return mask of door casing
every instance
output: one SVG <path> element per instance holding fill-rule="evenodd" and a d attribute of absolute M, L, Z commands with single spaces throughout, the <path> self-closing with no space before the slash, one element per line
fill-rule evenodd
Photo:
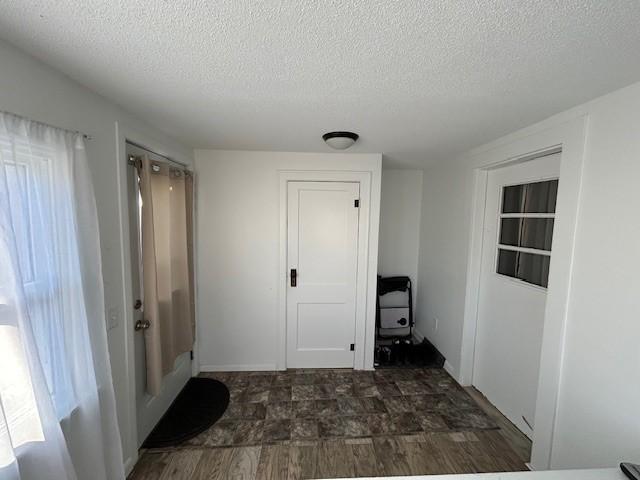
<path fill-rule="evenodd" d="M 151 396 L 146 392 L 145 371 L 146 360 L 145 355 L 145 341 L 143 331 L 134 331 L 134 361 L 136 392 L 137 443 L 139 447 L 166 411 L 191 376 L 192 370 L 190 352 L 184 353 L 176 359 L 173 371 L 169 373 L 163 378 L 161 390 L 157 396 Z M 138 266 L 140 262 L 139 256 L 138 227 L 139 220 L 137 199 L 138 191 L 135 167 L 129 166 L 127 171 L 128 179 L 128 191 L 130 246 L 130 258 L 132 282 L 131 288 L 136 298 L 142 298 Z M 127 142 L 126 150 L 127 154 L 140 155 L 146 155 L 158 161 L 166 163 L 167 159 L 150 151 Z M 143 319 L 143 313 L 130 305 L 134 323 Z"/>
<path fill-rule="evenodd" d="M 278 351 L 277 366 L 278 370 L 286 370 L 287 330 L 287 299 L 288 277 L 287 252 L 287 231 L 288 181 L 329 182 L 356 182 L 360 184 L 360 202 L 359 209 L 357 267 L 355 336 L 354 359 L 354 369 L 373 369 L 373 358 L 375 327 L 375 293 L 377 265 L 377 256 L 372 261 L 369 257 L 372 240 L 370 236 L 370 226 L 377 234 L 378 222 L 371 218 L 372 180 L 372 172 L 344 171 L 280 171 L 279 177 L 280 183 L 280 245 L 278 309 Z M 373 248 L 377 251 L 377 243 Z"/>
<path fill-rule="evenodd" d="M 136 394 L 135 341 L 133 306 L 135 300 L 132 286 L 130 236 L 136 234 L 129 229 L 128 172 L 130 167 L 127 163 L 127 143 L 132 142 L 158 154 L 174 159 L 185 165 L 193 165 L 193 159 L 181 152 L 173 149 L 155 138 L 125 122 L 115 121 L 115 141 L 117 145 L 117 160 L 116 164 L 119 230 L 119 248 L 121 256 L 119 267 L 122 277 L 119 299 L 123 304 L 121 337 L 109 336 L 109 343 L 116 342 L 123 344 L 124 356 L 123 362 L 126 370 L 120 375 L 114 370 L 114 387 L 116 391 L 117 410 L 123 446 L 124 465 L 125 473 L 129 474 L 137 462 L 139 454 L 138 447 L 140 440 L 138 439 Z M 199 373 L 197 340 L 194 346 L 194 359 L 191 363 L 193 377 Z M 194 268 L 197 272 L 197 263 Z M 196 289 L 196 299 L 198 294 Z"/>
<path fill-rule="evenodd" d="M 579 208 L 588 117 L 580 115 L 568 119 L 564 118 L 542 129 L 537 125 L 504 137 L 465 154 L 473 180 L 468 250 L 463 332 L 459 367 L 453 374 L 461 385 L 470 385 L 473 374 L 473 365 L 477 319 L 485 200 L 488 170 L 498 167 L 561 151 L 560 174 L 562 185 L 558 193 L 553 245 L 554 253 L 547 294 L 536 404 L 535 425 L 530 466 L 534 471 L 553 468 L 553 453 L 554 433 L 561 379 L 561 373 L 575 245 L 575 233 Z"/>

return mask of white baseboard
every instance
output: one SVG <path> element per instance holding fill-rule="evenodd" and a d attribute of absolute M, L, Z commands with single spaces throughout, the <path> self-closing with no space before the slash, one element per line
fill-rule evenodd
<path fill-rule="evenodd" d="M 427 337 L 414 326 L 413 332 L 413 336 L 417 342 L 421 342 Z"/>
<path fill-rule="evenodd" d="M 132 471 L 136 464 L 138 459 L 137 451 L 136 449 L 135 456 L 136 457 L 129 457 L 125 460 L 124 464 L 125 476 L 128 476 Z"/>
<path fill-rule="evenodd" d="M 277 370 L 276 364 L 233 364 L 229 365 L 200 365 L 200 372 L 210 372 L 233 371 L 273 371 Z"/>
<path fill-rule="evenodd" d="M 457 373 L 454 368 L 450 363 L 448 360 L 445 360 L 443 369 L 457 381 L 459 381 L 457 375 Z"/>

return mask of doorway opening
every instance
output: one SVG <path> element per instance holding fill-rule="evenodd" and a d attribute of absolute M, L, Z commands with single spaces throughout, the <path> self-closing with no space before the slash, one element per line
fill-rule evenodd
<path fill-rule="evenodd" d="M 560 153 L 553 153 L 522 162 L 488 170 L 483 230 L 477 319 L 472 384 L 525 435 L 532 439 L 535 427 L 535 415 L 549 273 L 552 256 L 553 235 L 560 170 Z"/>
<path fill-rule="evenodd" d="M 131 305 L 133 321 L 131 327 L 134 331 L 134 366 L 137 431 L 137 444 L 139 448 L 190 378 L 192 370 L 190 353 L 186 352 L 178 356 L 170 373 L 163 377 L 160 390 L 154 396 L 148 392 L 145 329 L 148 321 L 143 312 L 142 265 L 142 229 L 141 224 L 142 200 L 137 169 L 128 162 L 127 173 L 127 191 L 130 239 L 131 279 L 133 304 Z M 137 158 L 145 156 L 150 160 L 159 164 L 173 163 L 172 160 L 131 142 L 127 141 L 125 151 L 127 162 L 130 157 Z"/>

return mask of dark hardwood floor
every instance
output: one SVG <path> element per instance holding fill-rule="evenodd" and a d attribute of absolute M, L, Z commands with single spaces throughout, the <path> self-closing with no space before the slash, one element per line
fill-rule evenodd
<path fill-rule="evenodd" d="M 206 432 L 178 447 L 144 452 L 131 475 L 130 480 L 155 479 L 211 480 L 218 479 L 295 479 L 489 472 L 525 470 L 531 443 L 475 390 L 462 388 L 442 369 L 386 369 L 373 372 L 342 370 L 298 370 L 283 372 L 225 372 L 206 374 L 227 383 L 231 393 L 231 403 L 224 417 Z"/>

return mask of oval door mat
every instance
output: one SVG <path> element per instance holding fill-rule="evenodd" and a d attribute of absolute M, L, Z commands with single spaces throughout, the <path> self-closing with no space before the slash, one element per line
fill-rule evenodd
<path fill-rule="evenodd" d="M 224 413 L 229 403 L 230 394 L 228 389 L 222 382 L 209 378 L 195 377 L 190 379 L 142 445 L 145 448 L 162 448 L 175 446 L 201 433 L 213 425 Z"/>

